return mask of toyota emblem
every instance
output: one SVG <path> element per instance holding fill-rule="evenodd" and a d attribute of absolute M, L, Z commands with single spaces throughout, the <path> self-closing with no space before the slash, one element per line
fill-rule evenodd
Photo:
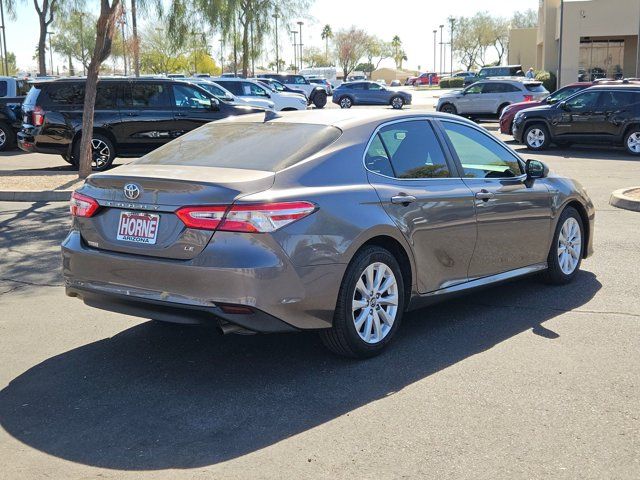
<path fill-rule="evenodd" d="M 139 197 L 141 192 L 141 188 L 137 185 L 132 183 L 128 184 L 126 184 L 123 189 L 125 197 L 130 200 L 134 200 L 138 198 Z"/>

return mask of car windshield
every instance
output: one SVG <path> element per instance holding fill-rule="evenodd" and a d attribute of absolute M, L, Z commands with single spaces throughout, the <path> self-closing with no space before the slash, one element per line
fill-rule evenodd
<path fill-rule="evenodd" d="M 336 127 L 324 125 L 293 123 L 250 123 L 246 122 L 218 123 L 214 122 L 206 125 L 183 136 L 180 140 L 182 149 L 191 149 L 188 155 L 164 155 L 161 148 L 133 162 L 138 164 L 161 165 L 179 165 L 246 169 L 276 172 L 301 161 L 318 152 L 338 139 L 342 132 Z"/>

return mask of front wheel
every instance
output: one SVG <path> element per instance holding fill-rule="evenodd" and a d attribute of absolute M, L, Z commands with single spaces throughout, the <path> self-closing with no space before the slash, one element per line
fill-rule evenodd
<path fill-rule="evenodd" d="M 400 267 L 394 256 L 382 247 L 367 247 L 358 253 L 350 263 L 340 287 L 332 328 L 320 332 L 321 339 L 327 348 L 340 355 L 356 358 L 365 358 L 374 356 L 380 353 L 392 339 L 400 324 L 405 304 L 403 279 Z"/>
<path fill-rule="evenodd" d="M 544 125 L 534 124 L 525 129 L 523 137 L 524 142 L 528 149 L 537 151 L 546 149 L 549 145 L 550 141 L 550 136 L 547 129 Z"/>
<path fill-rule="evenodd" d="M 640 156 L 640 128 L 636 127 L 631 129 L 630 130 L 625 137 L 624 144 L 627 152 L 635 156 Z"/>
<path fill-rule="evenodd" d="M 444 104 L 440 109 L 441 112 L 449 114 L 456 115 L 457 114 L 457 110 L 455 106 L 447 103 L 448 104 Z"/>
<path fill-rule="evenodd" d="M 565 284 L 570 282 L 576 275 L 579 270 L 582 258 L 584 247 L 584 226 L 581 217 L 575 208 L 571 207 L 567 207 L 562 213 L 558 222 L 551 247 L 547 258 L 548 268 L 544 274 L 544 278 L 548 283 L 555 284 Z"/>
<path fill-rule="evenodd" d="M 322 91 L 323 92 L 319 92 L 314 96 L 313 103 L 316 108 L 320 109 L 324 108 L 327 102 L 327 96 L 326 92 Z"/>
<path fill-rule="evenodd" d="M 393 97 L 391 101 L 391 105 L 393 109 L 402 109 L 404 105 L 404 101 L 402 97 L 396 96 L 397 97 Z"/>
<path fill-rule="evenodd" d="M 351 108 L 351 107 L 353 104 L 352 99 L 348 97 L 344 97 L 340 99 L 339 104 L 341 108 L 346 109 Z"/>

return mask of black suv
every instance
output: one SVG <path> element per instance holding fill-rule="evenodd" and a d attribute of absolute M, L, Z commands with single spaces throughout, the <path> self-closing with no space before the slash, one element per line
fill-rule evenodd
<path fill-rule="evenodd" d="M 92 142 L 94 170 L 104 170 L 109 168 L 115 157 L 138 157 L 205 123 L 231 116 L 266 111 L 262 109 L 227 104 L 200 87 L 187 81 L 161 78 L 103 78 L 98 81 Z M 23 123 L 17 136 L 19 148 L 25 151 L 58 154 L 71 164 L 77 165 L 83 110 L 85 79 L 78 78 L 38 82 L 33 85 L 22 105 Z"/>
<path fill-rule="evenodd" d="M 568 145 L 574 143 L 593 144 L 600 143 L 622 145 L 633 155 L 640 155 L 640 85 L 636 84 L 592 86 L 556 104 L 530 108 L 517 113 L 513 123 L 513 135 L 518 142 L 523 143 L 531 150 L 543 150 L 553 143 L 560 145 Z"/>

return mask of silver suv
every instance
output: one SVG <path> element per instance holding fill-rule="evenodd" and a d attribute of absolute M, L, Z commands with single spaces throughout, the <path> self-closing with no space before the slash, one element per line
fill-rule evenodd
<path fill-rule="evenodd" d="M 507 79 L 493 79 L 476 82 L 463 90 L 455 90 L 442 94 L 438 101 L 437 110 L 442 112 L 467 116 L 482 115 L 495 115 L 499 117 L 505 107 L 511 104 L 526 101 L 543 101 L 549 94 L 540 81 L 534 81 Z"/>

